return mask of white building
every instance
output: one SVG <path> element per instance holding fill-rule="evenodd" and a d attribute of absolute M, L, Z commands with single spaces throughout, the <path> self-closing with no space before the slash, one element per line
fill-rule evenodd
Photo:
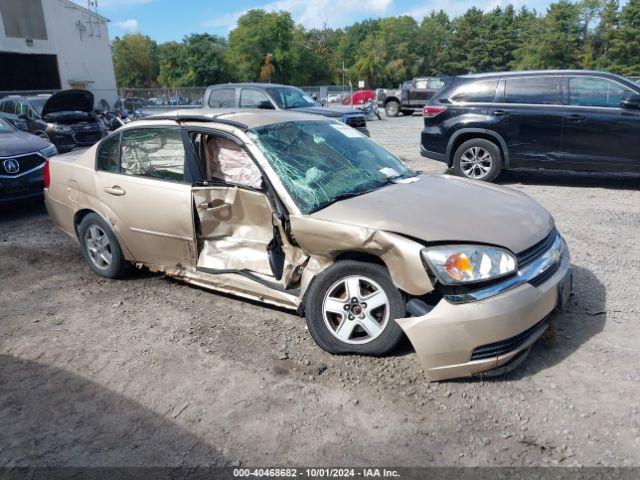
<path fill-rule="evenodd" d="M 76 88 L 87 89 L 94 93 L 96 100 L 105 99 L 112 105 L 117 96 L 112 57 L 106 18 L 69 0 L 0 0 L 0 91 L 33 90 L 46 90 Z"/>

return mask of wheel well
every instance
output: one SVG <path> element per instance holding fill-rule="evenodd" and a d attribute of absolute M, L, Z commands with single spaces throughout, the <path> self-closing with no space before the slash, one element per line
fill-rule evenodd
<path fill-rule="evenodd" d="M 458 135 L 454 141 L 451 146 L 450 152 L 447 160 L 448 166 L 451 168 L 453 164 L 453 158 L 457 149 L 458 149 L 461 144 L 469 140 L 478 138 L 486 140 L 494 143 L 500 152 L 502 158 L 505 163 L 505 153 L 499 141 L 494 137 L 492 135 L 480 132 L 469 132 Z"/>
<path fill-rule="evenodd" d="M 78 227 L 84 218 L 85 217 L 90 213 L 95 213 L 95 212 L 89 209 L 82 209 L 75 213 L 74 218 L 74 227 L 76 235 L 77 237 L 78 235 Z"/>
<path fill-rule="evenodd" d="M 382 105 L 386 106 L 390 101 L 394 101 L 398 103 L 400 103 L 400 100 L 396 97 L 387 97 L 386 99 L 385 97 L 384 104 Z"/>
<path fill-rule="evenodd" d="M 384 261 L 379 257 L 375 255 L 363 252 L 342 252 L 334 258 L 335 261 L 348 260 L 353 260 L 365 262 L 378 264 L 386 267 Z"/>

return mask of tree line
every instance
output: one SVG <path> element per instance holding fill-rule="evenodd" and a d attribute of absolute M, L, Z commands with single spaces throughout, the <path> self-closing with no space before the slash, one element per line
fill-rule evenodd
<path fill-rule="evenodd" d="M 343 28 L 308 29 L 295 23 L 288 12 L 267 12 L 258 9 L 250 10 L 239 18 L 237 25 L 226 38 L 205 33 L 188 35 L 180 42 L 157 43 L 144 34 L 129 34 L 114 39 L 112 46 L 116 80 L 119 87 L 170 87 L 201 86 L 232 81 L 266 81 L 298 85 L 339 84 L 364 80 L 368 87 L 392 87 L 411 77 L 511 70 L 562 68 L 597 69 L 627 75 L 640 75 L 640 0 L 630 0 L 622 6 L 618 0 L 583 0 L 576 2 L 561 0 L 550 5 L 543 14 L 524 7 L 518 10 L 510 5 L 485 12 L 475 7 L 452 19 L 444 10 L 432 12 L 419 22 L 409 16 L 365 20 Z"/>

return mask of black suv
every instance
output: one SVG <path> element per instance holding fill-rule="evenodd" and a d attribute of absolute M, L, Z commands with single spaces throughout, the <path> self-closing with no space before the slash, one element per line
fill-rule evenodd
<path fill-rule="evenodd" d="M 619 171 L 640 172 L 640 86 L 622 77 L 613 74 L 591 71 L 548 70 L 466 75 L 454 78 L 452 82 L 428 101 L 423 110 L 424 126 L 421 136 L 421 152 L 423 156 L 446 162 L 458 175 L 478 180 L 493 181 L 503 169 L 519 167 L 598 171 Z"/>
<path fill-rule="evenodd" d="M 93 112 L 94 97 L 91 92 L 84 90 L 65 90 L 51 95 L 25 96 L 9 96 L 0 100 L 0 113 L 11 120 L 15 118 L 26 122 L 28 131 L 52 142 L 57 148 L 59 152 L 67 152 L 77 148 L 89 147 L 104 137 L 108 133 L 102 122 L 97 119 Z"/>

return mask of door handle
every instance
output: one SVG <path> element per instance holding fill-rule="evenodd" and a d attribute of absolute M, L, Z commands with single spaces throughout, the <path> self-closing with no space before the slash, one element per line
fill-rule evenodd
<path fill-rule="evenodd" d="M 566 115 L 567 120 L 568 120 L 571 122 L 580 122 L 586 119 L 585 118 L 583 115 L 576 114 Z"/>
<path fill-rule="evenodd" d="M 507 111 L 499 109 L 492 112 L 493 115 L 500 116 L 508 116 L 509 114 Z"/>
<path fill-rule="evenodd" d="M 112 187 L 105 187 L 104 190 L 107 193 L 116 196 L 120 196 L 125 195 L 126 191 L 120 188 L 120 187 L 116 185 Z"/>
<path fill-rule="evenodd" d="M 214 205 L 212 203 L 206 202 L 199 205 L 200 209 L 204 210 L 208 213 L 213 213 L 221 211 L 231 207 L 232 206 L 228 203 L 218 203 Z"/>

